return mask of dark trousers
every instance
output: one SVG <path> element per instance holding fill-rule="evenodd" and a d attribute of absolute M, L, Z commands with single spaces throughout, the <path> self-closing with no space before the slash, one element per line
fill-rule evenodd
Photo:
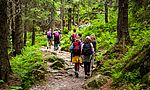
<path fill-rule="evenodd" d="M 90 69 L 91 63 L 89 62 L 84 62 L 84 67 L 85 75 L 88 75 L 90 73 Z"/>
<path fill-rule="evenodd" d="M 80 63 L 75 63 L 75 71 L 79 71 L 79 69 Z"/>
<path fill-rule="evenodd" d="M 71 51 L 71 63 L 72 61 L 73 53 Z"/>

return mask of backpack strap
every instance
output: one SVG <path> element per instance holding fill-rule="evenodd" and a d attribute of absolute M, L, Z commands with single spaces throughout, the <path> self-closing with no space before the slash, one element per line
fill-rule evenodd
<path fill-rule="evenodd" d="M 83 49 L 84 44 L 81 44 L 81 54 Z"/>
<path fill-rule="evenodd" d="M 92 43 L 90 43 L 92 50 L 93 54 L 94 52 L 94 48 Z"/>

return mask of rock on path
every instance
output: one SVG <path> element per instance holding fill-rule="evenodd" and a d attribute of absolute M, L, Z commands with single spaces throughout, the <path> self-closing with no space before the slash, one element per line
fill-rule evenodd
<path fill-rule="evenodd" d="M 70 59 L 70 53 L 68 52 L 62 51 L 58 52 L 60 51 L 54 51 L 53 47 L 52 49 L 48 49 L 44 47 L 43 47 L 40 49 L 44 52 L 51 52 L 56 53 L 57 57 L 62 58 L 66 61 L 71 69 L 56 71 L 55 73 L 51 74 L 50 73 L 46 75 L 46 77 L 44 78 L 46 78 L 44 82 L 41 82 L 32 86 L 31 87 L 29 90 L 85 90 L 82 87 L 82 86 L 84 83 L 84 71 L 82 67 L 80 67 L 79 78 L 76 78 L 74 75 L 74 66 L 71 64 Z"/>

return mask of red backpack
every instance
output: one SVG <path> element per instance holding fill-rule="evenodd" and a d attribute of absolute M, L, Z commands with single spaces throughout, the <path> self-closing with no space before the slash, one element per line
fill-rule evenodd
<path fill-rule="evenodd" d="M 73 42 L 73 54 L 78 55 L 80 54 L 81 50 L 81 45 L 80 41 L 77 41 Z"/>
<path fill-rule="evenodd" d="M 74 33 L 72 35 L 72 41 L 74 42 L 76 39 L 77 35 L 78 34 Z"/>

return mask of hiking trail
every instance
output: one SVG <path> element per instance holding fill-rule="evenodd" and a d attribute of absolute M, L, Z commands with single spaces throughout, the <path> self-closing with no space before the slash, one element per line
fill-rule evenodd
<path fill-rule="evenodd" d="M 54 50 L 53 46 L 51 49 L 47 49 L 46 47 L 42 47 L 41 50 L 43 52 L 43 56 L 44 58 L 44 54 L 49 53 L 47 54 L 55 53 L 56 55 L 56 57 L 61 58 L 67 63 L 67 66 L 65 66 L 65 69 L 57 70 L 55 70 L 50 67 L 49 68 L 49 64 L 51 63 L 47 62 L 48 67 L 47 70 L 50 73 L 46 74 L 45 79 L 43 82 L 36 83 L 36 84 L 31 86 L 29 90 L 86 90 L 88 89 L 84 89 L 83 86 L 84 82 L 88 79 L 85 79 L 84 72 L 84 67 L 82 67 L 80 66 L 79 74 L 79 78 L 76 78 L 74 74 L 74 64 L 73 64 L 70 62 L 71 58 L 70 52 L 62 51 L 54 51 Z M 112 81 L 108 80 L 110 81 L 107 81 L 107 83 L 100 87 L 100 89 L 101 90 L 109 90 L 111 86 Z M 93 90 L 99 90 L 98 88 Z"/>
<path fill-rule="evenodd" d="M 51 70 L 52 73 L 47 74 L 45 78 L 45 81 L 38 83 L 32 86 L 31 87 L 29 90 L 86 90 L 82 88 L 82 86 L 84 83 L 84 68 L 82 67 L 80 67 L 79 76 L 79 78 L 76 78 L 74 74 L 74 66 L 75 65 L 71 64 L 70 59 L 70 53 L 68 52 L 63 51 L 57 52 L 59 51 L 54 51 L 54 50 L 53 46 L 51 49 L 47 49 L 46 47 L 42 47 L 41 50 L 46 53 L 47 52 L 57 53 L 56 54 L 56 56 L 65 60 L 65 61 L 68 65 L 67 70 L 52 70 L 49 66 L 48 69 Z"/>

